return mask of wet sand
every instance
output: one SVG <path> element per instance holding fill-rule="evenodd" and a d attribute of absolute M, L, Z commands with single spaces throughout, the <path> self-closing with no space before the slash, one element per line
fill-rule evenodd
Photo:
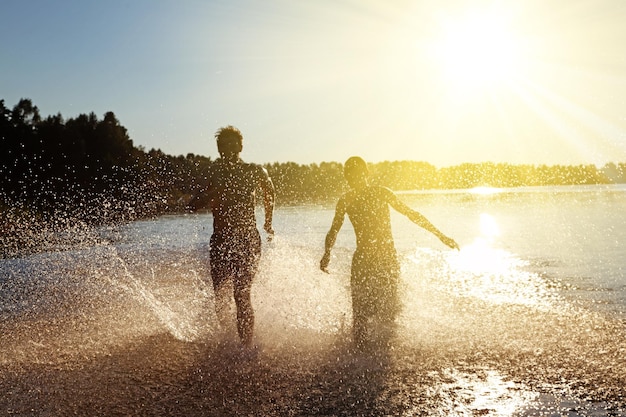
<path fill-rule="evenodd" d="M 69 415 L 136 416 L 223 416 L 234 415 L 275 416 L 481 415 L 510 416 L 568 415 L 573 416 L 601 415 L 614 416 L 626 415 L 625 382 L 622 375 L 590 375 L 574 362 L 586 360 L 575 355 L 547 358 L 542 353 L 524 354 L 517 352 L 489 354 L 478 349 L 470 353 L 449 349 L 404 346 L 374 349 L 366 353 L 351 352 L 348 343 L 339 339 L 318 341 L 314 349 L 307 349 L 305 345 L 260 347 L 254 350 L 242 350 L 235 341 L 215 343 L 182 342 L 165 333 L 140 338 L 96 355 L 56 355 L 44 346 L 39 362 L 5 363 L 0 367 L 0 413 L 7 415 L 63 416 Z"/>

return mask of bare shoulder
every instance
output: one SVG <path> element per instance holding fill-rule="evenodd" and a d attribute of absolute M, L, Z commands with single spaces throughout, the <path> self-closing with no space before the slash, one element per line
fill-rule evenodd
<path fill-rule="evenodd" d="M 397 199 L 396 194 L 390 189 L 386 187 L 382 186 L 371 186 L 370 189 L 372 193 L 372 196 L 386 201 L 389 202 L 393 201 Z"/>

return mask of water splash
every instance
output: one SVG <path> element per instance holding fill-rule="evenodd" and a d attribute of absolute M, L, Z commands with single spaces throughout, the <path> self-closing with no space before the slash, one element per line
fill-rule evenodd
<path fill-rule="evenodd" d="M 420 247 L 401 252 L 403 311 L 397 322 L 397 334 L 391 345 L 372 355 L 359 356 L 350 351 L 350 298 L 349 277 L 351 248 L 336 247 L 331 276 L 320 272 L 317 263 L 322 250 L 323 232 L 310 231 L 304 236 L 283 234 L 264 248 L 261 269 L 253 287 L 253 302 L 257 315 L 256 335 L 260 346 L 256 358 L 238 354 L 235 343 L 219 341 L 207 265 L 206 241 L 174 244 L 158 234 L 158 224 L 147 224 L 150 239 L 123 239 L 115 243 L 4 261 L 0 264 L 2 291 L 2 333 L 0 386 L 12 386 L 13 365 L 36 375 L 40 365 L 62 370 L 49 379 L 68 390 L 61 373 L 83 366 L 114 388 L 120 379 L 147 398 L 154 394 L 188 403 L 193 399 L 224 414 L 269 409 L 268 415 L 301 414 L 315 410 L 329 414 L 460 415 L 540 415 L 532 410 L 561 410 L 570 405 L 595 410 L 611 405 L 617 411 L 626 379 L 624 323 L 567 303 L 545 277 L 528 270 L 525 259 L 484 240 L 457 253 Z M 181 234 L 194 237 L 194 231 L 185 220 L 166 219 L 188 228 Z M 126 402 L 129 394 L 121 388 L 113 401 Z M 482 253 L 486 256 L 480 267 L 467 262 Z M 147 386 L 159 374 L 158 388 Z"/>
<path fill-rule="evenodd" d="M 116 276 L 106 275 L 102 275 L 106 280 L 114 286 L 118 286 L 124 290 L 141 303 L 145 305 L 158 319 L 161 324 L 176 338 L 182 341 L 194 341 L 199 337 L 200 333 L 198 329 L 191 323 L 187 319 L 184 315 L 177 313 L 169 306 L 164 302 L 158 299 L 150 289 L 137 277 L 130 271 L 128 265 L 120 255 L 118 250 L 112 245 L 106 246 L 110 251 L 110 256 L 119 263 L 124 273 Z M 153 280 L 156 278 L 154 268 L 150 268 L 150 274 Z M 207 293 L 203 291 L 205 297 Z"/>
<path fill-rule="evenodd" d="M 265 247 L 258 275 L 253 290 L 253 303 L 257 312 L 258 333 L 264 340 L 280 340 L 286 343 L 301 343 L 309 337 L 317 338 L 321 335 L 333 335 L 346 332 L 351 323 L 351 312 L 348 282 L 346 272 L 348 256 L 343 263 L 337 262 L 336 268 L 341 268 L 337 273 L 329 275 L 319 270 L 318 251 L 310 247 L 300 246 L 295 242 L 286 238 L 276 237 L 271 244 Z"/>

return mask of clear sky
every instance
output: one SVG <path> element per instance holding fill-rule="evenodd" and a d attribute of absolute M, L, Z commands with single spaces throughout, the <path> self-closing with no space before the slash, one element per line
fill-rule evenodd
<path fill-rule="evenodd" d="M 506 1 L 416 0 L 254 0 L 195 1 L 185 0 L 59 0 L 2 1 L 0 15 L 0 96 L 10 108 L 21 98 L 31 98 L 43 116 L 60 113 L 67 118 L 94 111 L 101 119 L 106 111 L 113 111 L 136 144 L 175 155 L 193 153 L 217 157 L 213 134 L 220 126 L 233 124 L 244 132 L 244 159 L 261 163 L 342 161 L 356 153 L 373 162 L 388 160 L 419 160 L 441 167 L 467 162 L 495 162 L 547 164 L 626 162 L 626 0 L 510 0 Z"/>

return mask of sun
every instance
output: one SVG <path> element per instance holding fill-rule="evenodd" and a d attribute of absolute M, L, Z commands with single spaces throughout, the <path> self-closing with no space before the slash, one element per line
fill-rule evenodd
<path fill-rule="evenodd" d="M 439 35 L 433 45 L 433 52 L 445 82 L 449 87 L 458 91 L 493 89 L 512 83 L 520 77 L 523 64 L 523 48 L 519 37 L 510 26 L 504 16 L 500 16 L 496 13 L 475 13 L 442 22 Z"/>

